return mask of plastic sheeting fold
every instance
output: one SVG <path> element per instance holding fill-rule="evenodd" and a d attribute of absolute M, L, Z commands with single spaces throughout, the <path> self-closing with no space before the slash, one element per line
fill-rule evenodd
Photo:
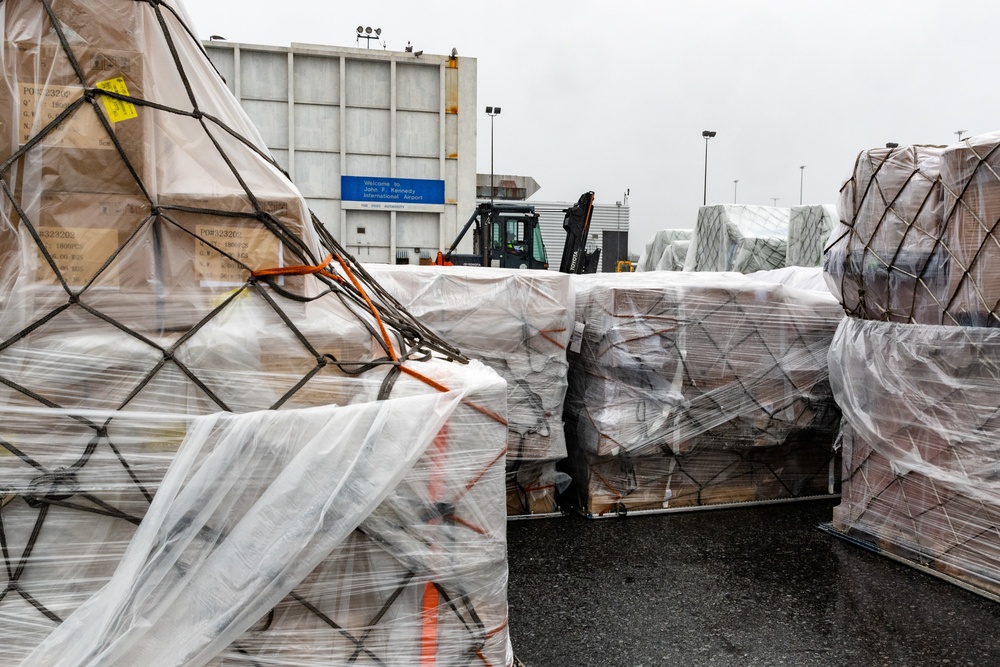
<path fill-rule="evenodd" d="M 830 350 L 831 384 L 843 413 L 843 450 L 844 466 L 842 500 L 834 512 L 834 527 L 877 544 L 903 557 L 996 594 L 1000 592 L 1000 496 L 998 442 L 1000 403 L 996 389 L 999 381 L 1000 332 L 986 328 L 928 326 L 846 319 L 841 324 Z"/>

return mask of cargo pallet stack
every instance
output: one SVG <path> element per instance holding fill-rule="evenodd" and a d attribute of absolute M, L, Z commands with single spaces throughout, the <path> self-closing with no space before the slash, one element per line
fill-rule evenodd
<path fill-rule="evenodd" d="M 574 325 L 574 301 L 569 275 L 551 271 L 514 270 L 480 267 L 419 267 L 371 265 L 369 269 L 378 282 L 414 316 L 467 356 L 493 369 L 507 382 L 508 441 L 507 446 L 507 511 L 509 517 L 550 516 L 559 512 L 557 493 L 565 488 L 569 478 L 555 467 L 567 454 L 562 418 L 567 385 L 567 351 Z"/>
<path fill-rule="evenodd" d="M 833 516 L 832 530 L 913 565 L 988 595 L 1000 595 L 1000 418 L 1000 317 L 1000 151 L 1000 134 L 972 137 L 952 146 L 916 146 L 867 150 L 859 155 L 852 176 L 842 188 L 840 219 L 824 261 L 828 281 L 849 315 L 840 328 L 831 349 L 831 379 L 843 413 L 843 497 Z"/>
<path fill-rule="evenodd" d="M 0 5 L 4 36 L 4 105 L 0 111 L 0 500 L 2 664 L 223 665 L 513 664 L 507 632 L 504 456 L 507 437 L 504 382 L 490 369 L 466 358 L 400 309 L 312 216 L 208 60 L 176 2 L 120 0 L 8 0 Z"/>
<path fill-rule="evenodd" d="M 683 270 L 693 234 L 692 230 L 675 229 L 659 230 L 647 243 L 636 267 L 636 271 L 678 271 Z"/>
<path fill-rule="evenodd" d="M 842 314 L 832 295 L 753 279 L 736 273 L 688 272 L 653 272 L 618 276 L 575 277 L 578 322 L 585 325 L 579 348 L 571 348 L 566 420 L 569 454 L 566 469 L 572 478 L 571 503 L 589 517 L 824 496 L 833 493 L 832 467 L 839 415 L 828 384 L 827 357 L 830 342 Z"/>

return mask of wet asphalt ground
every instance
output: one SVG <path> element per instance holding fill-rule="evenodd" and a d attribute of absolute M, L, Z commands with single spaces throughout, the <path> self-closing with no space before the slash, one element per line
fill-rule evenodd
<path fill-rule="evenodd" d="M 516 657 L 528 667 L 772 666 L 821 667 L 987 667 L 1000 666 L 1000 604 L 820 531 L 816 526 L 829 521 L 836 501 L 824 500 L 762 507 L 591 520 L 572 515 L 550 519 L 512 521 L 508 523 L 510 631 Z"/>

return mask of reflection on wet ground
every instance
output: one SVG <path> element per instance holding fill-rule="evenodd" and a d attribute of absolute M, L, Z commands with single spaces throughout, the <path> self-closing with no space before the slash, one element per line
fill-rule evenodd
<path fill-rule="evenodd" d="M 1000 665 L 1000 605 L 822 532 L 816 526 L 830 520 L 833 500 L 751 508 L 593 520 L 575 517 L 510 522 L 508 529 L 510 574 L 510 624 L 515 653 L 528 667 L 757 666 L 919 667 L 925 665 L 976 667 Z"/>

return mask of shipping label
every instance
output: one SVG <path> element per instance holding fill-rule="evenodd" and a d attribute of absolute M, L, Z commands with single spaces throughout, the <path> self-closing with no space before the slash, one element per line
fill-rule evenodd
<path fill-rule="evenodd" d="M 19 83 L 19 115 L 18 122 L 20 143 L 24 144 L 50 124 L 71 105 L 83 95 L 83 88 L 78 86 L 38 85 L 34 83 Z M 113 150 L 115 146 L 91 105 L 84 104 L 44 137 L 41 143 L 45 146 L 52 147 L 84 149 L 102 149 Z"/>
<path fill-rule="evenodd" d="M 281 266 L 281 241 L 268 229 L 217 225 L 195 224 L 195 235 L 207 242 L 197 244 L 196 257 L 196 278 L 202 286 L 236 286 L 244 284 L 249 276 L 246 269 L 223 255 L 222 251 L 246 265 L 255 269 L 275 268 Z"/>
<path fill-rule="evenodd" d="M 37 232 L 66 283 L 72 287 L 81 287 L 86 285 L 109 258 L 119 247 L 119 234 L 117 229 L 54 227 L 40 226 Z M 35 279 L 44 284 L 58 285 L 59 281 L 53 273 L 40 249 L 37 254 L 38 265 Z M 103 287 L 119 287 L 119 277 L 117 269 L 113 264 L 103 272 L 97 284 Z"/>
<path fill-rule="evenodd" d="M 135 105 L 129 102 L 106 96 L 101 96 L 105 108 L 108 114 L 109 120 L 113 123 L 135 118 L 138 116 Z M 119 77 L 95 83 L 97 88 L 106 91 L 128 96 L 129 94 L 124 78 Z"/>

